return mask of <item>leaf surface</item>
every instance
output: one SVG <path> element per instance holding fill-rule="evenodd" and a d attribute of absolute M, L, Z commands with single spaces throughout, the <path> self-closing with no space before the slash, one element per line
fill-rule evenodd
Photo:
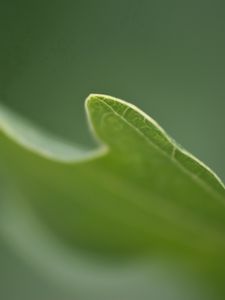
<path fill-rule="evenodd" d="M 225 243 L 225 191 L 223 183 L 211 170 L 173 141 L 157 123 L 136 107 L 126 102 L 109 96 L 92 94 L 86 101 L 86 108 L 89 124 L 97 142 L 96 150 L 88 150 L 69 145 L 52 137 L 48 136 L 2 106 L 0 108 L 0 153 L 1 175 L 6 183 L 2 189 L 2 226 L 4 234 L 23 251 L 40 262 L 49 262 L 49 269 L 65 270 L 65 274 L 71 273 L 70 279 L 81 286 L 82 276 L 97 296 L 100 289 L 103 294 L 103 284 L 109 292 L 109 286 L 121 295 L 118 286 L 122 285 L 121 290 L 128 290 L 132 283 L 134 291 L 146 290 L 146 300 L 149 296 L 148 279 L 146 266 L 152 258 L 169 259 L 188 263 L 195 272 L 210 275 L 218 280 L 224 280 Z M 129 299 L 135 299 L 134 292 L 129 291 Z M 126 279 L 129 284 L 126 288 Z"/>

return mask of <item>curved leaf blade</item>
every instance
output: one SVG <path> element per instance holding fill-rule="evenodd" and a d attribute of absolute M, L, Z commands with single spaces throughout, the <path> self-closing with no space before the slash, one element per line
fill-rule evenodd
<path fill-rule="evenodd" d="M 103 95 L 90 95 L 85 103 L 91 128 L 100 145 L 97 150 L 85 151 L 53 141 L 33 129 L 31 125 L 19 119 L 5 109 L 0 109 L 0 160 L 5 176 L 9 173 L 9 182 L 13 177 L 14 184 L 22 198 L 39 220 L 56 236 L 74 249 L 107 257 L 136 257 L 149 258 L 155 255 L 179 257 L 191 262 L 194 268 L 222 276 L 225 267 L 221 263 L 225 255 L 225 189 L 219 178 L 206 166 L 175 143 L 156 122 L 134 106 L 118 99 Z"/>

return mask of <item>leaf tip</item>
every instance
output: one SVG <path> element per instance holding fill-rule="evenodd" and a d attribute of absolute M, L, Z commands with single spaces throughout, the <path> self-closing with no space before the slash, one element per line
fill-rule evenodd
<path fill-rule="evenodd" d="M 90 93 L 92 94 L 89 94 L 85 101 L 85 106 L 88 111 L 94 106 L 97 104 L 97 106 L 100 102 L 104 101 L 104 102 L 110 99 L 112 100 L 113 98 L 114 100 L 116 99 L 112 97 L 107 95 L 94 93 Z"/>

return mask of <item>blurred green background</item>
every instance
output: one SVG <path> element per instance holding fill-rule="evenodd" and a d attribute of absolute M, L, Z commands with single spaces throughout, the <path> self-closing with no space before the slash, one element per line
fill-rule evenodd
<path fill-rule="evenodd" d="M 115 0 L 111 1 L 96 0 L 92 1 L 47 1 L 1 0 L 0 7 L 0 101 L 17 111 L 42 127 L 68 140 L 74 141 L 78 144 L 91 145 L 92 141 L 86 123 L 84 109 L 84 98 L 92 92 L 109 94 L 134 103 L 158 121 L 172 137 L 215 170 L 225 180 L 225 141 L 224 136 L 225 116 L 225 2 L 220 0 L 170 1 L 166 0 L 154 1 Z M 4 299 L 70 299 L 66 292 L 59 293 L 54 285 L 48 284 L 28 266 L 2 245 L 0 253 L 0 296 L 4 295 Z"/>

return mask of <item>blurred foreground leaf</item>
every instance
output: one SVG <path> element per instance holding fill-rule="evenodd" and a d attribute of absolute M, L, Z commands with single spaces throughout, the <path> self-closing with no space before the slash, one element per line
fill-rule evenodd
<path fill-rule="evenodd" d="M 154 262 L 158 262 L 171 271 L 176 264 L 209 282 L 223 294 L 222 288 L 225 275 L 225 189 L 218 177 L 206 166 L 175 143 L 155 121 L 134 106 L 121 100 L 103 95 L 90 95 L 85 103 L 90 126 L 99 145 L 96 150 L 87 150 L 66 144 L 41 132 L 25 121 L 2 106 L 0 108 L 0 156 L 2 184 L 1 189 L 1 221 L 2 233 L 8 241 L 29 259 L 46 270 L 50 277 L 54 277 L 75 288 L 80 299 L 137 299 L 141 293 L 141 299 L 148 299 L 154 296 L 153 285 L 150 284 Z M 160 299 L 167 299 L 165 295 L 161 292 Z M 193 298 L 189 293 L 187 299 Z"/>

